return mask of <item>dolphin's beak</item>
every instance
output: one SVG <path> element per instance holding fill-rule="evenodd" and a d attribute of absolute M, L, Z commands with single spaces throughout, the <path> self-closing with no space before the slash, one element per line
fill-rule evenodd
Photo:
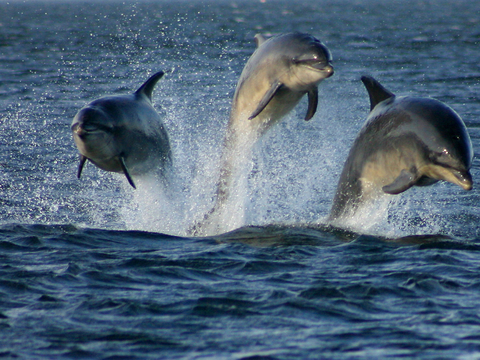
<path fill-rule="evenodd" d="M 309 64 L 311 67 L 323 73 L 325 77 L 326 78 L 330 77 L 334 74 L 334 70 L 333 67 L 329 62 L 326 66 L 324 62 L 318 62 L 316 63 Z"/>
<path fill-rule="evenodd" d="M 325 78 L 332 76 L 334 74 L 334 70 L 332 65 L 328 62 L 323 61 L 319 61 L 316 59 L 307 59 L 303 60 L 299 60 L 295 61 L 297 64 L 301 64 L 322 72 L 326 74 Z"/>
<path fill-rule="evenodd" d="M 469 171 L 461 171 L 453 170 L 452 173 L 457 181 L 453 183 L 458 185 L 464 189 L 465 190 L 471 190 L 473 186 L 473 180 L 471 175 Z"/>
<path fill-rule="evenodd" d="M 327 74 L 326 78 L 327 78 L 333 75 L 334 74 L 334 70 L 332 66 L 330 64 L 328 65 L 321 70 Z"/>
<path fill-rule="evenodd" d="M 301 61 L 305 64 L 315 69 L 329 74 L 328 76 L 334 75 L 332 74 L 334 73 L 333 66 L 329 63 L 330 62 L 326 63 L 322 61 L 318 62 L 320 61 L 304 60 L 306 61 Z"/>
<path fill-rule="evenodd" d="M 471 190 L 473 186 L 473 182 L 471 174 L 468 170 L 458 170 L 443 166 L 430 164 L 423 167 L 419 169 L 420 173 L 429 177 L 436 180 L 443 180 L 459 186 L 465 190 Z"/>
<path fill-rule="evenodd" d="M 80 138 L 84 138 L 87 133 L 87 132 L 78 122 L 71 127 L 71 129 L 74 134 L 75 135 L 79 137 Z"/>

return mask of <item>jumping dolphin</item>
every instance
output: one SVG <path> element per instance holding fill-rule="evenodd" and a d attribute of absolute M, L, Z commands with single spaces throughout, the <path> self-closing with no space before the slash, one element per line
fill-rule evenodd
<path fill-rule="evenodd" d="M 141 175 L 154 170 L 162 171 L 171 164 L 171 153 L 168 135 L 159 115 L 152 105 L 151 100 L 153 89 L 164 73 L 160 71 L 152 76 L 133 94 L 103 97 L 92 102 L 80 110 L 74 118 L 71 127 L 75 143 L 81 155 L 77 176 L 79 179 L 86 160 L 90 161 L 102 170 L 121 173 L 125 175 L 130 185 L 136 188 L 131 175 Z"/>
<path fill-rule="evenodd" d="M 365 76 L 361 78 L 369 94 L 371 105 L 369 115 L 352 146 L 340 177 L 329 218 L 331 220 L 353 216 L 361 204 L 383 193 L 395 195 L 403 192 L 414 186 L 427 186 L 442 180 L 455 184 L 466 190 L 471 190 L 473 181 L 469 170 L 472 164 L 473 154 L 471 141 L 464 122 L 456 112 L 442 102 L 430 98 L 408 97 L 398 97 L 386 89 L 372 77 Z"/>
<path fill-rule="evenodd" d="M 221 224 L 226 220 L 218 216 L 211 216 L 218 213 L 228 199 L 232 197 L 235 179 L 245 177 L 245 167 L 251 159 L 251 151 L 257 140 L 270 128 L 295 107 L 304 95 L 308 95 L 308 109 L 304 120 L 310 120 L 316 112 L 318 101 L 318 84 L 324 79 L 333 76 L 332 57 L 325 45 L 311 35 L 300 33 L 288 33 L 266 39 L 260 35 L 255 36 L 257 48 L 247 62 L 238 81 L 233 99 L 222 152 L 215 204 L 202 221 L 194 226 L 193 233 L 219 233 Z M 238 214 L 228 213 L 223 215 L 229 218 L 238 217 Z M 209 227 L 207 231 L 201 230 Z M 216 220 L 218 225 L 213 224 Z"/>
<path fill-rule="evenodd" d="M 234 129 L 238 131 L 245 127 L 256 127 L 256 131 L 264 132 L 293 109 L 304 95 L 308 94 L 309 106 L 304 120 L 310 120 L 316 112 L 318 101 L 318 84 L 324 79 L 333 76 L 332 57 L 328 49 L 317 39 L 310 35 L 301 33 L 288 33 L 266 39 L 258 33 L 255 37 L 257 48 L 246 64 L 238 81 L 233 100 L 229 124 L 230 132 Z M 246 123 L 245 117 L 252 121 Z"/>

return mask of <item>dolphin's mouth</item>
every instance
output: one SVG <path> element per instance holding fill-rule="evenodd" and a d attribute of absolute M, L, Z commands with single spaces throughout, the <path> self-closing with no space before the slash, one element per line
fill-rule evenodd
<path fill-rule="evenodd" d="M 88 132 L 78 123 L 72 125 L 71 130 L 73 133 L 75 135 L 81 138 L 85 137 L 86 136 Z"/>
<path fill-rule="evenodd" d="M 471 190 L 473 186 L 473 180 L 469 170 L 460 170 L 450 167 L 442 165 L 435 165 L 431 164 L 424 167 L 422 172 L 426 175 L 434 179 L 439 180 L 443 180 L 459 186 L 465 190 Z"/>
<path fill-rule="evenodd" d="M 71 129 L 74 134 L 82 138 L 90 134 L 92 134 L 96 132 L 104 132 L 111 133 L 112 129 L 108 127 L 100 125 L 95 124 L 83 124 L 77 123 L 72 125 Z"/>
<path fill-rule="evenodd" d="M 296 64 L 306 66 L 315 70 L 318 71 L 326 73 L 328 78 L 334 74 L 334 70 L 332 65 L 323 61 L 318 61 L 318 59 L 305 59 L 303 60 L 298 60 L 297 59 Z"/>
<path fill-rule="evenodd" d="M 469 171 L 459 171 L 455 170 L 451 172 L 457 180 L 456 184 L 463 188 L 465 190 L 471 190 L 473 186 L 473 180 L 471 175 Z"/>
<path fill-rule="evenodd" d="M 319 70 L 327 74 L 327 78 L 333 75 L 334 74 L 334 70 L 332 66 L 330 65 L 328 65 L 320 69 Z"/>

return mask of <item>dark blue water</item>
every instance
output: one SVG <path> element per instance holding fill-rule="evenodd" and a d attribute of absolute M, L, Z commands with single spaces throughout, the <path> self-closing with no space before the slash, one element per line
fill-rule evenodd
<path fill-rule="evenodd" d="M 0 357 L 28 359 L 92 358 L 97 359 L 370 359 L 375 358 L 480 359 L 480 243 L 478 179 L 480 138 L 480 3 L 472 1 L 237 1 L 80 2 L 0 2 Z M 466 122 L 476 153 L 472 170 L 474 190 L 467 192 L 447 183 L 409 191 L 348 222 L 349 231 L 324 226 L 339 175 L 351 143 L 369 112 L 368 97 L 359 79 L 364 74 L 373 75 L 395 94 L 436 97 L 456 110 Z M 190 237 L 187 230 L 212 205 L 220 149 L 235 84 L 246 61 L 254 49 L 253 36 L 258 32 L 269 34 L 291 31 L 309 32 L 323 41 L 334 55 L 335 75 L 321 83 L 319 109 L 312 121 L 302 121 L 307 105 L 305 100 L 255 147 L 248 184 L 243 190 L 245 217 L 225 226 L 223 234 L 201 238 Z M 88 164 L 79 180 L 75 177 L 79 158 L 70 133 L 70 121 L 80 108 L 99 96 L 132 92 L 159 69 L 167 72 L 154 91 L 155 108 L 162 114 L 172 142 L 177 187 L 164 195 L 153 180 L 140 179 L 134 191 L 121 175 L 105 173 Z"/>

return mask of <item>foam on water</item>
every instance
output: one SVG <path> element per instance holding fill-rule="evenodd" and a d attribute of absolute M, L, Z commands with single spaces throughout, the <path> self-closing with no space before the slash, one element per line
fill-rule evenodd
<path fill-rule="evenodd" d="M 255 144 L 251 141 L 237 151 L 231 195 L 218 214 L 214 214 L 216 227 L 206 234 L 226 232 L 247 225 L 263 225 L 271 223 L 304 222 L 318 218 L 319 211 L 327 212 L 329 195 L 317 190 L 327 188 L 331 192 L 334 188 L 331 184 L 331 169 L 336 163 L 337 152 L 332 150 L 334 139 L 326 140 L 333 134 L 324 128 L 328 110 L 320 110 L 316 120 L 305 122 L 298 116 L 305 111 L 306 104 L 304 100 L 297 112 L 289 115 Z M 163 188 L 156 178 L 140 179 L 136 191 L 124 185 L 122 191 L 132 194 L 123 205 L 122 218 L 128 229 L 139 229 L 181 235 L 189 235 L 188 229 L 213 207 L 219 174 L 220 157 L 228 114 L 228 109 L 224 106 L 217 109 L 215 101 L 227 102 L 214 96 L 212 102 L 205 107 L 206 112 L 191 114 L 179 103 L 168 108 L 166 122 L 172 144 L 174 161 L 173 172 L 173 187 Z M 205 119 L 217 124 L 214 128 L 200 126 Z M 319 157 L 318 166 L 312 167 L 311 160 Z M 306 133 L 311 140 L 305 142 Z M 315 201 L 324 202 L 320 206 Z"/>

